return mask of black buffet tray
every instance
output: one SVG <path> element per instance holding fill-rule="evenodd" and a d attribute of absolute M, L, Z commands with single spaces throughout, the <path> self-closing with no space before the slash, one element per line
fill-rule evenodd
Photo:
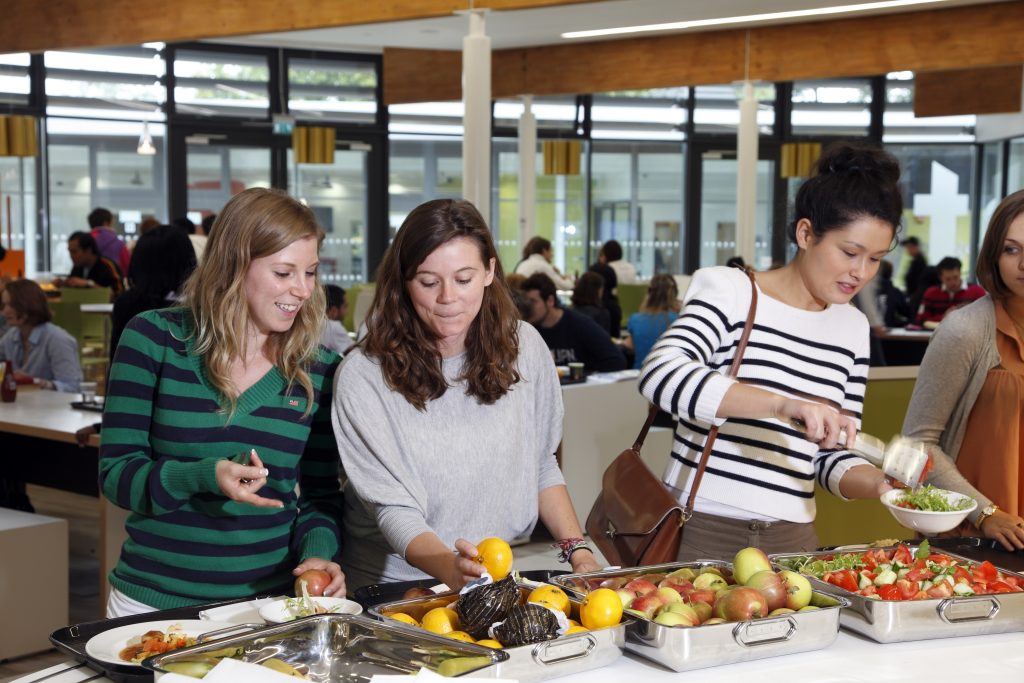
<path fill-rule="evenodd" d="M 353 599 L 367 609 L 379 604 L 402 600 L 406 591 L 412 588 L 423 588 L 430 589 L 438 584 L 438 580 L 431 578 L 419 580 L 370 585 L 356 589 Z M 526 570 L 518 573 L 522 578 L 538 582 L 548 582 L 552 577 L 566 574 L 570 572 L 563 570 Z"/>
<path fill-rule="evenodd" d="M 268 596 L 257 596 L 152 612 L 124 617 L 86 622 L 60 628 L 49 635 L 50 642 L 60 651 L 95 670 L 102 673 L 114 683 L 153 683 L 153 673 L 139 666 L 113 664 L 96 660 L 86 655 L 86 643 L 94 636 L 111 629 L 126 625 L 156 621 L 182 619 L 198 619 L 200 611 L 231 604 L 253 600 Z"/>
<path fill-rule="evenodd" d="M 1008 551 L 997 541 L 992 539 L 973 537 L 954 537 L 950 538 L 929 538 L 930 546 L 963 555 L 978 562 L 987 560 L 997 567 L 1024 574 L 1024 551 Z"/>

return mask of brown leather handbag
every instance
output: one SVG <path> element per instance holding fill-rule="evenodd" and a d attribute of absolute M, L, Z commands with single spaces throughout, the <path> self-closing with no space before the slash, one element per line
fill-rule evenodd
<path fill-rule="evenodd" d="M 652 405 L 647 419 L 634 444 L 619 454 L 603 474 L 602 489 L 587 518 L 585 528 L 592 541 L 610 564 L 625 567 L 651 565 L 676 561 L 684 525 L 691 517 L 696 494 L 705 470 L 707 461 L 719 429 L 714 425 L 709 432 L 686 503 L 683 507 L 656 475 L 649 470 L 640 457 L 640 449 L 660 408 Z M 752 289 L 751 303 L 743 331 L 728 374 L 735 379 L 751 332 L 757 304 L 757 290 L 752 273 L 748 271 Z"/>

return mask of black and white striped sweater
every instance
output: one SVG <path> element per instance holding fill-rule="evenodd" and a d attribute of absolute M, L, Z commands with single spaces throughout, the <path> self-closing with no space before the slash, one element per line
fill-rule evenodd
<path fill-rule="evenodd" d="M 697 271 L 686 294 L 683 313 L 660 338 L 645 361 L 640 378 L 641 394 L 678 418 L 672 455 L 662 480 L 685 494 L 711 424 L 721 423 L 699 492 L 699 498 L 712 502 L 716 515 L 733 508 L 736 515 L 810 523 L 815 518 L 814 481 L 839 496 L 839 480 L 849 468 L 867 462 L 846 450 L 820 450 L 817 445 L 803 438 L 803 431 L 777 419 L 719 419 L 714 417 L 724 396 L 734 381 L 726 376 L 743 329 L 751 298 L 751 285 L 746 275 L 736 268 L 714 267 Z M 822 311 L 810 311 L 789 306 L 760 292 L 753 328 L 737 380 L 788 397 L 826 403 L 855 417 L 859 430 L 869 362 L 869 328 L 866 318 L 851 305 L 832 305 Z"/>

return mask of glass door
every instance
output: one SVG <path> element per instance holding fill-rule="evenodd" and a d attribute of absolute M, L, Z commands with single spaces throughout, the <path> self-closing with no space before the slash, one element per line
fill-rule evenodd
<path fill-rule="evenodd" d="M 231 197 L 246 189 L 254 187 L 271 187 L 271 149 L 266 147 L 231 144 L 218 136 L 197 134 L 185 137 L 186 204 L 188 217 L 197 223 L 211 213 L 218 213 Z"/>
<path fill-rule="evenodd" d="M 735 149 L 707 148 L 692 150 L 698 157 L 698 166 L 694 188 L 697 192 L 699 239 L 697 246 L 698 268 L 725 264 L 727 260 L 737 253 L 736 237 L 737 203 L 736 187 L 738 167 Z M 762 157 L 757 164 L 757 198 L 755 212 L 755 263 L 751 264 L 759 271 L 772 267 L 772 253 L 774 210 L 774 187 L 776 160 Z"/>
<path fill-rule="evenodd" d="M 320 270 L 323 282 L 336 283 L 344 287 L 369 280 L 367 246 L 367 240 L 370 156 L 373 148 L 370 143 L 337 141 L 333 164 L 295 164 L 292 151 L 288 149 L 288 192 L 306 203 L 317 215 L 326 233 L 326 237 L 320 255 Z"/>

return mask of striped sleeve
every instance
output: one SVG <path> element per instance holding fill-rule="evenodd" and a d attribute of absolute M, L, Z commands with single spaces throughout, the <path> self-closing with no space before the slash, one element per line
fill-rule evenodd
<path fill-rule="evenodd" d="M 297 541 L 300 562 L 312 557 L 336 560 L 340 553 L 340 536 L 338 522 L 342 514 L 342 494 L 340 488 L 340 461 L 331 421 L 333 385 L 340 358 L 332 352 L 321 351 L 327 358 L 310 373 L 319 388 L 319 406 L 313 418 L 310 434 L 300 462 L 298 512 L 294 537 Z"/>
<path fill-rule="evenodd" d="M 180 372 L 168 359 L 170 346 L 176 342 L 160 316 L 136 316 L 126 327 L 116 351 L 108 380 L 100 452 L 100 485 L 105 496 L 119 506 L 145 515 L 156 515 L 179 509 L 194 493 L 218 491 L 215 476 L 216 459 L 177 460 L 155 457 L 150 441 L 153 413 L 159 379 L 162 375 L 174 375 Z"/>
<path fill-rule="evenodd" d="M 841 411 L 855 420 L 858 432 L 861 428 L 865 391 L 870 362 L 870 336 L 861 333 L 858 338 L 864 341 L 856 350 L 851 371 L 845 386 L 844 398 Z M 846 449 L 819 450 L 815 463 L 816 479 L 820 485 L 834 495 L 844 500 L 849 500 L 840 493 L 839 482 L 848 470 L 859 465 L 871 465 L 868 461 Z"/>
<path fill-rule="evenodd" d="M 729 346 L 736 335 L 736 324 L 729 321 L 740 318 L 739 329 L 743 326 L 750 299 L 749 294 L 741 295 L 730 281 L 715 278 L 706 271 L 697 271 L 687 292 L 684 307 L 681 314 L 658 340 L 645 361 L 640 376 L 640 392 L 651 402 L 672 415 L 720 425 L 725 421 L 716 417 L 720 403 L 734 382 L 711 364 L 717 351 Z"/>

